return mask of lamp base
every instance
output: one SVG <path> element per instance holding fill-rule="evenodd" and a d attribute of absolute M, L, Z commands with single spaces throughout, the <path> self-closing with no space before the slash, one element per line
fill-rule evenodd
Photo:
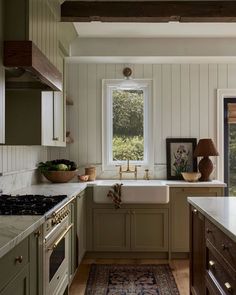
<path fill-rule="evenodd" d="M 209 157 L 205 157 L 201 159 L 198 166 L 199 171 L 201 174 L 201 179 L 200 177 L 199 181 L 209 181 L 210 179 L 209 177 L 213 170 L 213 164 Z"/>

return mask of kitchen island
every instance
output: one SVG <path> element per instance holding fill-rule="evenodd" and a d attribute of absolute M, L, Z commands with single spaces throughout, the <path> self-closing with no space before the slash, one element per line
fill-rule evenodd
<path fill-rule="evenodd" d="M 192 295 L 199 295 L 210 294 L 214 295 L 223 294 L 236 294 L 236 197 L 214 197 L 208 198 L 191 197 L 187 199 L 190 204 L 190 291 Z"/>

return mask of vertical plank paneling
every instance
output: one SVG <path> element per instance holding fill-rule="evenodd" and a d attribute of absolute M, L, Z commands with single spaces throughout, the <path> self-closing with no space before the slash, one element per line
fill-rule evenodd
<path fill-rule="evenodd" d="M 216 142 L 216 137 L 217 127 L 216 129 L 217 123 L 216 119 L 217 107 L 217 100 L 216 102 L 217 92 L 218 82 L 217 65 L 215 64 L 210 64 L 209 67 L 209 83 L 208 87 L 209 89 L 208 93 L 209 99 L 209 109 L 208 113 L 209 113 L 208 119 L 209 129 L 209 137 L 214 139 L 213 140 Z"/>
<path fill-rule="evenodd" d="M 154 129 L 154 156 L 156 164 L 162 166 L 166 163 L 166 152 L 165 139 L 170 136 L 193 137 L 209 137 L 216 138 L 216 89 L 236 86 L 236 65 L 216 64 L 183 64 L 165 65 L 159 64 L 151 65 L 135 64 L 129 66 L 133 68 L 133 77 L 138 79 L 147 78 L 153 79 Z M 96 64 L 69 66 L 67 84 L 69 94 L 73 92 L 73 97 L 75 104 L 70 110 L 71 118 L 68 120 L 74 124 L 72 128 L 78 128 L 75 137 L 75 143 L 70 146 L 70 157 L 74 158 L 76 154 L 79 163 L 94 164 L 96 159 L 96 164 L 102 164 L 102 79 L 118 79 L 123 78 L 122 71 L 126 64 Z M 90 129 L 88 122 L 94 127 Z M 81 124 L 84 126 L 81 131 Z M 76 72 L 80 74 L 76 76 Z"/>
<path fill-rule="evenodd" d="M 80 165 L 79 158 L 80 147 L 79 142 L 80 144 L 81 139 L 79 136 L 79 118 L 81 111 L 79 101 L 79 86 L 81 85 L 79 82 L 79 65 L 77 64 L 70 64 L 69 67 L 71 75 L 67 77 L 68 84 L 68 88 L 67 90 L 70 97 L 74 102 L 74 106 L 70 108 L 69 124 L 70 132 L 74 138 L 75 142 L 69 146 L 70 158 L 74 161 Z M 85 128 L 87 129 L 86 125 Z"/>
<path fill-rule="evenodd" d="M 236 64 L 228 64 L 228 88 L 231 88 L 236 89 Z"/>
<path fill-rule="evenodd" d="M 190 112 L 190 133 L 192 137 L 196 137 L 199 138 L 199 65 L 190 65 L 190 103 L 191 107 Z"/>
<path fill-rule="evenodd" d="M 88 163 L 96 164 L 96 143 L 97 139 L 96 134 L 96 124 L 97 104 L 96 98 L 97 86 L 97 81 L 96 76 L 97 74 L 96 69 L 96 65 L 92 64 L 89 64 L 88 67 L 87 77 L 88 91 L 88 116 L 87 123 L 89 127 L 90 132 L 88 132 Z"/>
<path fill-rule="evenodd" d="M 180 101 L 181 106 L 180 108 L 181 112 L 180 119 L 181 121 L 180 126 L 181 136 L 184 137 L 189 137 L 190 135 L 190 78 L 189 65 L 184 63 L 181 67 L 180 80 L 181 80 L 180 91 L 181 92 L 180 96 L 181 102 Z"/>
<path fill-rule="evenodd" d="M 142 64 L 135 64 L 133 70 L 134 71 L 133 76 L 135 79 L 142 79 L 144 74 L 144 65 Z"/>
<path fill-rule="evenodd" d="M 88 91 L 87 87 L 88 85 L 87 80 L 88 74 L 87 76 L 88 66 L 87 64 L 80 64 L 79 67 L 79 87 L 78 91 L 79 103 L 79 109 L 81 110 L 79 118 L 79 153 L 80 164 L 85 165 L 87 165 L 88 161 L 88 127 L 87 123 L 88 109 Z"/>
<path fill-rule="evenodd" d="M 162 133 L 163 126 L 162 125 L 163 118 L 162 105 L 162 66 L 160 65 L 153 65 L 153 90 L 154 112 L 154 126 L 153 130 L 154 142 L 154 163 L 163 163 L 162 160 L 163 158 L 161 145 L 163 136 Z"/>
<path fill-rule="evenodd" d="M 200 132 L 200 136 L 201 138 L 208 137 L 209 135 L 209 127 L 208 116 L 205 115 L 208 114 L 209 108 L 208 83 L 209 83 L 208 78 L 209 70 L 208 72 L 209 65 L 207 64 L 203 64 L 201 65 L 200 66 L 200 75 L 199 73 L 200 79 L 200 93 L 199 108 Z"/>
<path fill-rule="evenodd" d="M 181 75 L 180 74 L 180 65 L 173 65 L 171 71 L 172 74 L 171 79 L 171 83 L 172 87 L 171 88 L 172 112 L 171 117 L 172 115 L 172 124 L 171 128 L 172 132 L 171 133 L 173 137 L 179 137 L 181 134 L 181 129 L 180 125 L 181 121 L 181 102 L 180 91 L 181 93 L 180 86 L 181 86 L 180 79 Z"/>
<path fill-rule="evenodd" d="M 96 123 L 97 143 L 97 155 L 96 153 L 97 164 L 101 164 L 102 162 L 102 79 L 104 79 L 106 74 L 106 69 L 105 65 L 99 64 L 97 66 L 97 83 L 96 81 L 97 89 L 97 95 L 96 99 L 97 103 L 97 112 Z"/>
<path fill-rule="evenodd" d="M 172 124 L 172 114 L 171 93 L 171 84 L 172 80 L 171 69 L 171 65 L 163 65 L 162 68 L 162 107 L 163 119 L 162 126 L 163 130 L 162 135 L 163 137 L 161 143 L 162 153 L 162 163 L 166 163 L 166 156 L 165 141 L 166 137 L 170 137 L 172 136 L 171 132 L 173 131 L 171 130 Z"/>
<path fill-rule="evenodd" d="M 218 81 L 218 87 L 219 89 L 226 88 L 227 88 L 228 84 L 228 65 L 226 64 L 219 64 L 217 65 Z"/>

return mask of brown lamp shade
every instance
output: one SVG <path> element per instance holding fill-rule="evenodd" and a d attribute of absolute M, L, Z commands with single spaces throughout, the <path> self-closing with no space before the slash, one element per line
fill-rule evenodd
<path fill-rule="evenodd" d="M 214 156 L 218 156 L 219 154 L 212 140 L 213 139 L 208 138 L 206 139 L 200 139 L 196 148 L 194 152 L 194 157 L 205 157 Z"/>

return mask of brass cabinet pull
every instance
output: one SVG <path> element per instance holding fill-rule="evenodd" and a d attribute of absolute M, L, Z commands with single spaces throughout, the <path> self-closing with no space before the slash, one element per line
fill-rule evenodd
<path fill-rule="evenodd" d="M 62 234 L 54 243 L 51 247 L 48 248 L 48 250 L 54 250 L 65 236 L 73 226 L 73 223 L 69 225 Z"/>
<path fill-rule="evenodd" d="M 15 259 L 15 263 L 20 263 L 20 265 L 23 261 L 23 256 L 17 256 Z"/>
<path fill-rule="evenodd" d="M 210 259 L 209 264 L 212 268 L 215 264 L 216 263 L 212 260 L 211 261 Z"/>
<path fill-rule="evenodd" d="M 233 289 L 232 289 L 231 285 L 227 282 L 224 284 L 227 290 L 227 291 L 232 292 Z"/>
<path fill-rule="evenodd" d="M 40 231 L 36 231 L 34 234 L 35 237 L 38 238 L 39 238 L 40 234 L 41 236 L 41 231 L 39 230 Z"/>

